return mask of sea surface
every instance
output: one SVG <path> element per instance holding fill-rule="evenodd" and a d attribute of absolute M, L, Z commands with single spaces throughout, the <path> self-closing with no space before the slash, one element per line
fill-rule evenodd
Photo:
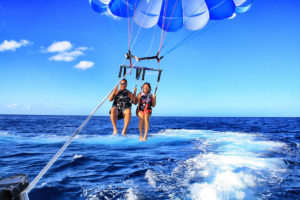
<path fill-rule="evenodd" d="M 132 117 L 126 136 L 112 136 L 112 128 L 109 117 L 96 116 L 92 118 L 85 127 L 29 194 L 30 200 L 63 200 L 70 199 L 74 200 L 123 199 L 139 200 L 156 199 L 188 200 L 192 199 L 211 200 L 219 199 L 232 200 L 267 199 L 276 200 L 288 199 L 295 200 L 300 198 L 300 118 L 239 118 L 187 117 L 151 117 L 148 142 L 139 142 L 138 121 L 137 117 Z M 20 173 L 27 173 L 31 182 L 52 157 L 87 116 L 40 116 L 18 115 L 0 115 L 0 176 L 5 177 Z M 117 123 L 121 133 L 123 124 L 122 120 Z"/>

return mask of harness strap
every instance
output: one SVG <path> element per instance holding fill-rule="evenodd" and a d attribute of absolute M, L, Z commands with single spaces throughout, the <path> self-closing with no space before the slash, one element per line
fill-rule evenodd
<path fill-rule="evenodd" d="M 156 85 L 154 94 L 156 94 L 159 82 L 160 82 L 161 72 L 163 71 L 159 71 L 158 77 L 157 80 L 157 84 Z"/>
<path fill-rule="evenodd" d="M 120 66 L 120 70 L 119 73 L 118 78 L 121 78 L 122 74 L 123 66 Z"/>

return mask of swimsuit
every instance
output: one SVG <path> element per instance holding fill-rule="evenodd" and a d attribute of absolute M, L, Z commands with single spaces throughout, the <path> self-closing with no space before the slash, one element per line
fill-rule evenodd
<path fill-rule="evenodd" d="M 151 105 L 152 107 L 152 101 L 153 97 L 151 93 L 145 94 L 146 93 L 141 93 L 141 95 L 137 108 L 137 115 L 140 111 L 142 114 L 142 115 L 149 114 L 151 115 L 152 111 Z"/>

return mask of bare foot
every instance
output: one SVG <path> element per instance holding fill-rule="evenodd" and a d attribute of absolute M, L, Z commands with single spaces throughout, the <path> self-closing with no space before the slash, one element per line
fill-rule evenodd
<path fill-rule="evenodd" d="M 122 131 L 122 135 L 125 136 L 126 136 L 126 131 Z"/>
<path fill-rule="evenodd" d="M 147 141 L 147 138 L 145 137 L 144 136 L 143 141 Z"/>
<path fill-rule="evenodd" d="M 118 131 L 119 130 L 114 130 L 113 133 L 113 135 L 117 135 Z"/>
<path fill-rule="evenodd" d="M 141 136 L 140 135 L 139 141 L 143 141 L 143 137 Z"/>

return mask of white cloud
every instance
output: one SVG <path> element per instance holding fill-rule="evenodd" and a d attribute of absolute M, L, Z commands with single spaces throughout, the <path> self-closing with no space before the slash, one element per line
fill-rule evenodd
<path fill-rule="evenodd" d="M 12 109 L 16 109 L 18 106 L 18 104 L 10 104 L 6 106 L 8 107 L 6 108 Z"/>
<path fill-rule="evenodd" d="M 88 61 L 81 61 L 76 65 L 75 64 L 74 68 L 81 69 L 81 70 L 85 70 L 94 66 L 94 62 Z"/>
<path fill-rule="evenodd" d="M 80 51 L 73 51 L 69 52 L 62 52 L 49 58 L 49 60 L 60 61 L 62 61 L 69 62 L 74 60 L 79 56 L 83 55 L 84 53 Z"/>
<path fill-rule="evenodd" d="M 9 40 L 11 41 L 4 40 L 4 42 L 0 44 L 0 52 L 9 51 L 14 51 L 18 48 L 23 47 L 21 46 L 26 46 L 30 44 L 30 42 L 26 40 L 20 40 L 20 42 L 18 42 L 14 40 Z"/>
<path fill-rule="evenodd" d="M 76 50 L 83 51 L 89 50 L 89 48 L 87 47 L 77 47 Z"/>
<path fill-rule="evenodd" d="M 72 48 L 72 44 L 68 41 L 61 41 L 59 42 L 55 42 L 50 45 L 47 49 L 47 52 L 52 52 L 50 53 L 59 52 L 63 52 L 71 49 Z"/>

